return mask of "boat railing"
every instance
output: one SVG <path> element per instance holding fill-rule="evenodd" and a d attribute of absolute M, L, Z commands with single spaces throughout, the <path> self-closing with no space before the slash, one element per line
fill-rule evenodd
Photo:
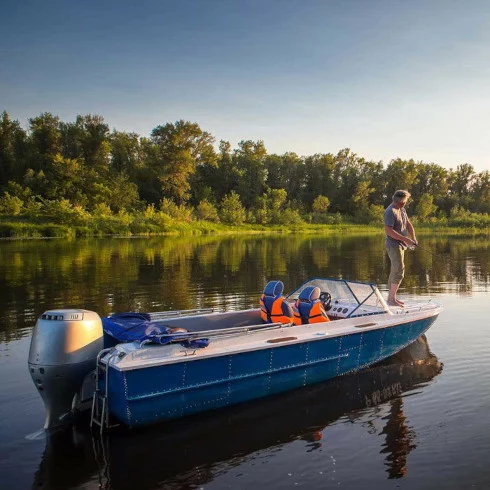
<path fill-rule="evenodd" d="M 163 319 L 182 316 L 191 316 L 196 315 L 213 313 L 216 310 L 212 308 L 199 308 L 201 309 L 178 310 L 167 311 L 157 312 L 148 313 L 149 317 L 150 317 L 150 321 L 162 320 Z"/>
<path fill-rule="evenodd" d="M 436 303 L 432 302 L 432 300 L 428 300 L 427 302 L 419 302 L 412 304 L 406 303 L 402 308 L 398 307 L 395 311 L 391 310 L 394 314 L 400 315 L 420 312 L 425 310 L 429 311 L 440 307 L 440 305 Z"/>
<path fill-rule="evenodd" d="M 268 331 L 285 327 L 290 327 L 293 323 L 286 323 L 276 322 L 276 323 L 234 327 L 211 330 L 204 330 L 192 332 L 184 332 L 165 334 L 161 334 L 153 336 L 153 339 L 146 339 L 140 343 L 140 348 L 155 341 L 163 341 L 168 339 L 168 343 L 175 343 L 187 340 L 195 340 L 237 335 L 258 332 Z"/>

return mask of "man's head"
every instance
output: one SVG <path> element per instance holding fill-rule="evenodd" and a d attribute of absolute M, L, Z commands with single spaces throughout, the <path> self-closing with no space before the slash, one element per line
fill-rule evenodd
<path fill-rule="evenodd" d="M 396 190 L 393 196 L 393 202 L 396 206 L 398 208 L 405 206 L 406 202 L 407 202 L 411 195 L 407 190 Z"/>

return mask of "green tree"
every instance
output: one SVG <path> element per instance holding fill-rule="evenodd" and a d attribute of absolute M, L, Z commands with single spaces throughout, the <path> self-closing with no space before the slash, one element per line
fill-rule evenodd
<path fill-rule="evenodd" d="M 451 192 L 459 196 L 466 196 L 470 194 L 471 185 L 475 175 L 475 172 L 473 166 L 465 163 L 466 164 L 458 165 L 456 170 L 451 173 L 450 178 L 450 188 Z"/>
<path fill-rule="evenodd" d="M 238 225 L 242 224 L 245 220 L 246 214 L 245 210 L 241 203 L 240 198 L 236 192 L 232 191 L 229 195 L 225 196 L 221 202 L 220 213 L 221 220 L 225 223 L 229 224 Z"/>
<path fill-rule="evenodd" d="M 271 222 L 276 223 L 281 223 L 281 217 L 285 209 L 285 205 L 287 200 L 287 194 L 285 189 L 269 189 L 266 194 L 267 205 L 270 215 Z"/>
<path fill-rule="evenodd" d="M 161 193 L 181 204 L 187 202 L 190 196 L 190 179 L 195 174 L 197 166 L 216 162 L 216 155 L 213 146 L 214 139 L 209 133 L 202 131 L 198 124 L 180 120 L 174 124 L 170 123 L 155 128 L 151 134 L 151 141 L 155 146 L 155 150 L 151 164 L 153 171 L 161 186 Z"/>
<path fill-rule="evenodd" d="M 410 190 L 413 201 L 417 204 L 423 194 L 430 194 L 433 198 L 435 204 L 439 207 L 445 207 L 446 205 L 449 189 L 448 177 L 449 173 L 447 170 L 433 163 L 428 164 L 422 163 L 418 163 L 417 166 L 418 177 L 416 182 Z"/>
<path fill-rule="evenodd" d="M 449 188 L 451 203 L 453 206 L 457 204 L 466 209 L 472 211 L 473 209 L 473 202 L 471 192 L 475 176 L 475 172 L 473 166 L 469 164 L 458 165 L 455 171 L 450 172 L 449 177 Z"/>
<path fill-rule="evenodd" d="M 160 203 L 160 211 L 165 214 L 178 221 L 183 221 L 188 222 L 192 221 L 192 209 L 184 204 L 176 205 L 172 200 L 167 198 L 163 198 Z"/>
<path fill-rule="evenodd" d="M 352 214 L 355 215 L 360 212 L 369 205 L 369 199 L 370 195 L 375 191 L 370 185 L 370 181 L 359 181 L 355 187 L 354 193 L 350 199 Z"/>
<path fill-rule="evenodd" d="M 302 158 L 292 152 L 288 152 L 283 155 L 266 155 L 264 162 L 265 167 L 267 171 L 267 176 L 266 185 L 272 189 L 284 189 L 290 199 L 300 200 L 302 196 L 302 190 L 304 186 L 305 176 L 305 165 Z"/>
<path fill-rule="evenodd" d="M 35 172 L 32 168 L 26 169 L 26 172 L 23 181 L 24 186 L 31 190 L 32 194 L 46 197 L 46 192 L 49 185 L 48 179 L 43 171 Z"/>
<path fill-rule="evenodd" d="M 83 159 L 86 168 L 94 173 L 102 175 L 106 174 L 109 169 L 111 148 L 111 144 L 109 140 L 109 127 L 104 121 L 103 116 L 87 114 L 89 115 L 78 115 L 75 122 L 66 123 L 62 122 L 58 124 L 60 139 L 60 153 L 66 158 L 79 160 Z"/>
<path fill-rule="evenodd" d="M 110 135 L 109 139 L 111 148 L 110 154 L 111 156 L 111 169 L 119 173 L 125 174 L 131 177 L 135 176 L 138 167 L 141 166 L 142 155 L 142 151 L 138 134 L 132 132 L 130 133 L 117 131 L 115 129 Z"/>
<path fill-rule="evenodd" d="M 219 144 L 219 152 L 217 156 L 217 160 L 209 163 L 205 162 L 197 167 L 196 173 L 192 183 L 193 187 L 192 191 L 193 201 L 197 203 L 203 200 L 207 200 L 214 204 L 221 201 L 223 197 L 233 191 L 237 191 L 241 173 L 232 161 L 231 146 L 229 142 L 221 140 Z"/>
<path fill-rule="evenodd" d="M 230 142 L 221 140 L 219 146 L 219 154 L 217 162 L 217 167 L 209 166 L 207 167 L 208 171 L 206 182 L 213 191 L 215 199 L 218 202 L 222 200 L 225 195 L 227 195 L 233 191 L 237 191 L 239 183 L 241 177 L 241 173 L 235 165 L 233 161 Z"/>
<path fill-rule="evenodd" d="M 98 201 L 106 204 L 115 212 L 119 212 L 131 209 L 140 208 L 144 205 L 139 202 L 138 189 L 135 183 L 130 181 L 128 177 L 123 173 L 114 173 L 104 180 L 99 180 L 98 182 L 94 182 L 94 186 L 103 186 L 110 192 L 102 192 Z"/>
<path fill-rule="evenodd" d="M 266 149 L 262 140 L 255 142 L 248 140 L 239 142 L 238 147 L 234 152 L 232 161 L 240 173 L 240 178 L 238 184 L 238 191 L 241 201 L 246 209 L 252 208 L 256 203 L 257 197 L 263 194 L 266 190 L 267 171 L 264 164 L 264 160 L 266 155 Z"/>
<path fill-rule="evenodd" d="M 20 198 L 15 196 L 11 196 L 8 192 L 5 192 L 3 196 L 0 197 L 0 214 L 14 216 L 19 215 L 22 209 L 24 203 Z"/>
<path fill-rule="evenodd" d="M 308 209 L 310 209 L 316 197 L 322 195 L 331 198 L 334 192 L 334 174 L 335 164 L 333 154 L 316 154 L 305 158 L 304 165 L 304 171 L 303 184 L 301 187 L 300 199 Z"/>
<path fill-rule="evenodd" d="M 318 213 L 325 213 L 327 212 L 330 205 L 330 201 L 327 196 L 320 195 L 315 198 L 312 207 L 313 212 Z"/>
<path fill-rule="evenodd" d="M 370 204 L 358 209 L 355 215 L 355 220 L 360 223 L 367 224 L 376 224 L 382 227 L 384 212 L 384 207 L 381 205 L 371 204 Z"/>
<path fill-rule="evenodd" d="M 218 211 L 210 202 L 206 200 L 202 200 L 197 207 L 196 212 L 198 219 L 208 221 L 215 222 L 219 221 Z"/>
<path fill-rule="evenodd" d="M 420 198 L 418 203 L 416 207 L 416 214 L 418 218 L 422 221 L 426 220 L 437 211 L 437 206 L 433 202 L 433 196 L 429 194 L 425 193 Z"/>
<path fill-rule="evenodd" d="M 267 195 L 263 195 L 257 197 L 255 205 L 252 210 L 249 211 L 247 219 L 248 222 L 264 225 L 270 222 L 272 217 L 271 214 L 272 214 L 269 208 L 269 205 Z"/>
<path fill-rule="evenodd" d="M 51 200 L 64 199 L 68 200 L 71 204 L 85 206 L 90 201 L 86 194 L 86 171 L 83 159 L 79 160 L 75 159 L 65 158 L 60 154 L 53 156 L 53 161 L 46 174 L 49 184 L 45 185 L 43 189 L 39 189 L 41 195 Z M 90 195 L 90 200 L 94 197 Z"/>
<path fill-rule="evenodd" d="M 29 119 L 30 129 L 30 167 L 37 171 L 48 169 L 53 162 L 56 155 L 61 154 L 61 134 L 59 126 L 60 121 L 58 117 L 46 112 L 34 118 Z"/>
<path fill-rule="evenodd" d="M 104 121 L 102 116 L 89 114 L 84 116 L 77 116 L 76 124 L 82 128 L 82 139 L 81 144 L 85 163 L 88 168 L 92 168 L 100 174 L 104 174 L 109 168 L 110 158 L 109 127 Z"/>
<path fill-rule="evenodd" d="M 4 187 L 9 180 L 19 180 L 24 173 L 25 169 L 27 149 L 27 135 L 16 120 L 12 121 L 8 113 L 4 110 L 0 116 L 0 187 Z"/>
<path fill-rule="evenodd" d="M 153 204 L 157 204 L 162 197 L 162 191 L 161 184 L 158 178 L 156 164 L 158 160 L 158 147 L 148 138 L 142 137 L 140 141 L 142 157 L 141 163 L 135 168 L 134 182 L 137 186 L 140 199 Z"/>
<path fill-rule="evenodd" d="M 367 161 L 363 158 L 352 152 L 348 147 L 339 151 L 333 159 L 333 171 L 331 189 L 329 196 L 331 200 L 331 209 L 338 212 L 347 213 L 354 215 L 358 212 L 361 200 L 365 200 L 364 205 L 366 206 L 370 203 L 374 203 L 382 199 L 383 189 L 380 183 L 383 171 L 382 162 L 377 162 Z"/>
<path fill-rule="evenodd" d="M 490 213 L 490 172 L 487 170 L 480 173 L 475 177 L 473 182 L 471 194 L 472 200 L 475 204 L 474 207 L 476 212 L 485 213 Z"/>

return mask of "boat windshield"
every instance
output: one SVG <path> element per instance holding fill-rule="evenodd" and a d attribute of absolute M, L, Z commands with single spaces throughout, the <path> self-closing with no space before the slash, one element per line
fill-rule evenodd
<path fill-rule="evenodd" d="M 329 278 L 315 278 L 306 282 L 288 296 L 287 298 L 292 301 L 296 300 L 303 289 L 309 286 L 314 286 L 319 287 L 321 292 L 329 292 L 333 300 L 352 304 L 372 307 L 387 311 L 388 309 L 376 285 L 368 283 Z"/>

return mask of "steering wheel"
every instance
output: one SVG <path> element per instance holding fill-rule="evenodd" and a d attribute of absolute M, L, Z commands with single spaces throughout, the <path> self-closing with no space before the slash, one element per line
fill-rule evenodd
<path fill-rule="evenodd" d="M 330 310 L 332 306 L 331 307 L 332 298 L 331 294 L 328 292 L 321 292 L 319 296 L 319 300 L 322 302 L 323 306 L 326 311 Z"/>

